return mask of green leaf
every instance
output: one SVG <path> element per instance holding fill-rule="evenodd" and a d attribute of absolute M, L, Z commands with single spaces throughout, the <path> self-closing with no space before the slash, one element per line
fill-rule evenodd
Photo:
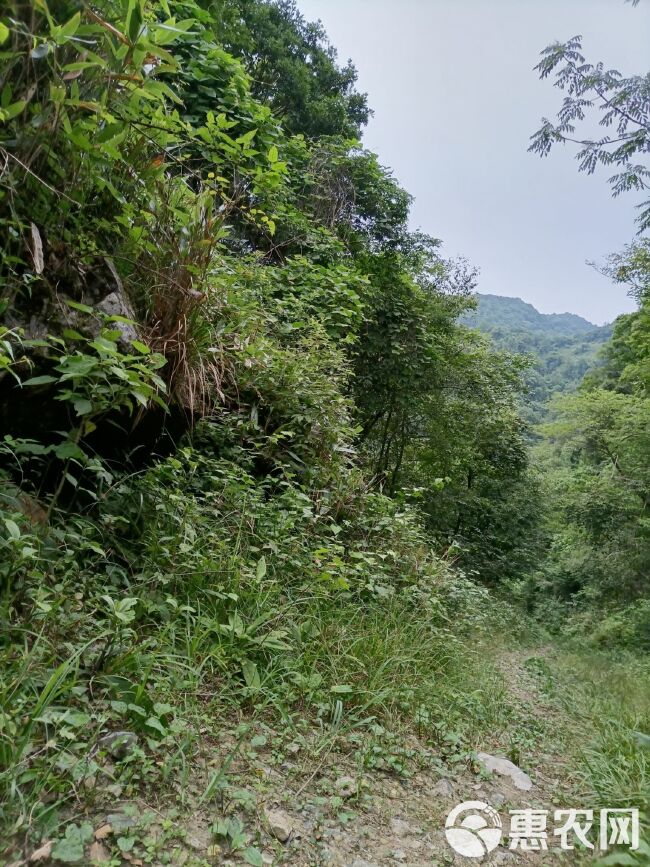
<path fill-rule="evenodd" d="M 80 24 L 80 12 L 76 12 L 67 23 L 62 26 L 59 32 L 59 37 L 63 37 L 65 39 L 70 39 L 76 32 Z"/>
<path fill-rule="evenodd" d="M 257 129 L 253 129 L 239 137 L 236 141 L 239 144 L 246 146 L 250 144 L 257 133 Z"/>
<path fill-rule="evenodd" d="M 61 861 L 67 863 L 80 863 L 84 858 L 84 847 L 80 840 L 66 837 L 57 842 L 54 846 L 51 853 L 54 860 Z"/>
<path fill-rule="evenodd" d="M 0 120 L 4 121 L 9 120 L 19 115 L 23 111 L 27 104 L 27 101 L 23 99 L 11 104 L 0 110 Z"/>
<path fill-rule="evenodd" d="M 150 717 L 146 720 L 145 725 L 154 729 L 164 736 L 168 733 L 166 728 L 162 724 L 158 718 L 154 717 Z"/>
<path fill-rule="evenodd" d="M 330 692 L 336 694 L 352 694 L 353 690 L 352 686 L 346 684 L 342 685 L 336 685 L 330 688 Z"/>
<path fill-rule="evenodd" d="M 50 375 L 41 375 L 39 376 L 33 377 L 23 382 L 23 386 L 33 386 L 51 383 L 58 381 L 57 377 Z"/>
<path fill-rule="evenodd" d="M 264 867 L 264 861 L 261 853 L 256 847 L 249 847 L 244 850 L 242 854 L 245 862 L 256 867 Z"/>
<path fill-rule="evenodd" d="M 91 314 L 94 312 L 92 307 L 69 299 L 65 299 L 65 303 L 70 307 L 81 312 Z"/>
<path fill-rule="evenodd" d="M 0 21 L 0 45 L 4 43 L 9 38 L 10 32 L 6 25 Z"/>
<path fill-rule="evenodd" d="M 135 843 L 135 838 L 131 837 L 118 837 L 117 842 L 118 848 L 123 852 L 129 852 L 132 850 Z"/>
<path fill-rule="evenodd" d="M 126 31 L 130 41 L 133 45 L 138 38 L 143 18 L 141 0 L 129 0 L 126 21 Z"/>
<path fill-rule="evenodd" d="M 254 689 L 259 689 L 261 686 L 261 681 L 257 665 L 253 662 L 249 660 L 246 660 L 241 663 L 242 672 L 247 686 Z"/>
<path fill-rule="evenodd" d="M 64 837 L 55 843 L 51 853 L 53 860 L 57 860 L 66 863 L 78 863 L 84 860 L 84 844 L 90 841 L 93 836 L 93 829 L 89 824 L 85 823 L 80 827 L 74 824 L 67 827 Z"/>
<path fill-rule="evenodd" d="M 81 460 L 86 457 L 82 449 L 72 441 L 65 441 L 56 447 L 54 450 L 55 455 L 60 459 L 76 459 Z"/>
<path fill-rule="evenodd" d="M 256 577 L 258 581 L 263 579 L 266 575 L 267 569 L 266 561 L 263 555 L 259 560 L 257 564 L 256 571 Z"/>
<path fill-rule="evenodd" d="M 170 704 L 164 703 L 156 702 L 153 707 L 154 712 L 159 716 L 167 715 L 173 713 L 173 708 Z"/>
<path fill-rule="evenodd" d="M 73 405 L 77 414 L 80 416 L 86 415 L 92 411 L 92 404 L 90 400 L 83 398 L 74 401 Z"/>
<path fill-rule="evenodd" d="M 14 521 L 10 519 L 4 519 L 4 523 L 12 539 L 19 539 L 21 535 L 20 529 L 18 525 Z"/>

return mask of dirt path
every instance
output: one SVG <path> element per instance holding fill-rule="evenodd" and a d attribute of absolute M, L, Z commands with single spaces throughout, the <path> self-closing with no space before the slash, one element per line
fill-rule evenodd
<path fill-rule="evenodd" d="M 520 763 L 533 781 L 529 792 L 517 788 L 509 777 L 488 774 L 462 755 L 456 761 L 441 757 L 439 749 L 413 737 L 397 744 L 379 734 L 328 738 L 316 730 L 280 732 L 258 723 L 237 741 L 233 735 L 224 735 L 218 744 L 209 744 L 188 782 L 178 785 L 186 804 L 179 815 L 163 805 L 113 803 L 110 809 L 94 817 L 93 825 L 104 827 L 103 839 L 95 841 L 93 855 L 106 861 L 114 855 L 120 815 L 127 815 L 128 835 L 136 844 L 111 864 L 238 865 L 295 865 L 299 867 L 429 867 L 453 864 L 582 864 L 574 853 L 520 851 L 509 847 L 509 810 L 550 810 L 551 826 L 554 808 L 571 805 L 571 773 L 559 749 L 567 722 L 561 710 L 543 688 L 548 672 L 544 648 L 531 652 L 499 652 L 494 661 L 506 682 L 513 717 L 507 731 L 495 732 L 476 749 Z M 445 819 L 453 807 L 465 801 L 483 801 L 497 809 L 504 827 L 500 844 L 484 858 L 467 858 L 453 851 L 445 836 Z M 558 846 L 549 829 L 548 850 Z M 409 767 L 409 774 L 394 772 Z"/>

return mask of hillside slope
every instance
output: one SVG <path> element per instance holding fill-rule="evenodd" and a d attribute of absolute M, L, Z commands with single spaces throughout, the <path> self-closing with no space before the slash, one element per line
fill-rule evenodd
<path fill-rule="evenodd" d="M 578 386 L 586 372 L 598 362 L 600 350 L 611 336 L 612 325 L 597 326 L 574 313 L 544 314 L 521 299 L 488 294 L 477 294 L 477 309 L 463 317 L 463 322 L 489 335 L 498 348 L 532 356 L 534 362 L 528 378 L 533 419 L 538 421 L 542 414 L 541 406 L 555 393 L 572 391 Z"/>

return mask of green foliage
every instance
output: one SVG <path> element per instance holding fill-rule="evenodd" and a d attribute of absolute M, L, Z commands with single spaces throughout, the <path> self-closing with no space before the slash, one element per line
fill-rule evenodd
<path fill-rule="evenodd" d="M 546 404 L 553 394 L 576 390 L 586 374 L 599 365 L 601 352 L 612 333 L 611 326 L 596 327 L 574 314 L 541 314 L 533 306 L 515 298 L 479 294 L 477 308 L 462 319 L 465 323 L 488 334 L 497 347 L 531 357 L 531 363 L 525 374 L 527 388 L 526 417 L 535 423 L 542 421 L 547 413 Z"/>
<path fill-rule="evenodd" d="M 539 450 L 540 461 L 546 468 L 547 530 L 552 541 L 549 556 L 542 568 L 543 576 L 537 587 L 530 588 L 541 604 L 548 592 L 560 601 L 562 613 L 571 612 L 571 631 L 588 631 L 593 641 L 603 646 L 622 645 L 648 648 L 647 574 L 650 563 L 650 543 L 648 518 L 650 405 L 646 387 L 648 360 L 647 320 L 648 310 L 646 246 L 643 242 L 612 259 L 612 272 L 621 282 L 629 278 L 640 303 L 638 312 L 620 317 L 614 325 L 612 340 L 605 348 L 603 364 L 587 376 L 579 392 L 554 404 L 555 418 L 540 430 L 547 442 Z"/>
<path fill-rule="evenodd" d="M 65 2 L 13 6 L 3 26 L 0 225 L 3 229 L 0 382 L 1 451 L 0 560 L 0 787 L 4 837 L 27 847 L 48 835 L 61 862 L 85 858 L 86 830 L 71 814 L 101 798 L 105 781 L 128 800 L 185 775 L 205 726 L 217 738 L 224 715 L 257 713 L 294 726 L 307 719 L 330 737 L 355 731 L 373 736 L 366 763 L 404 772 L 408 758 L 392 730 L 413 725 L 456 761 L 467 761 L 466 737 L 502 718 L 498 696 L 485 702 L 467 674 L 461 634 L 474 638 L 502 615 L 485 590 L 451 565 L 493 584 L 529 569 L 534 544 L 527 539 L 536 519 L 518 404 L 522 363 L 457 322 L 472 303 L 473 270 L 439 255 L 439 242 L 408 229 L 409 196 L 356 137 L 368 114 L 351 66 L 340 69 L 320 27 L 306 24 L 293 4 L 244 0 L 214 7 L 188 0 L 132 0 L 81 7 Z M 217 835 L 254 864 L 259 854 L 235 824 L 218 824 Z M 111 752 L 104 735 L 127 730 L 128 749 Z M 223 790 L 223 768 L 203 792 L 206 803 Z M 127 831 L 116 846 L 129 853 L 135 840 Z"/>
<path fill-rule="evenodd" d="M 233 3 L 220 1 L 216 6 L 216 28 L 226 48 L 235 56 L 241 58 L 253 81 L 253 95 L 263 103 L 270 105 L 289 133 L 299 133 L 309 137 L 330 136 L 357 138 L 369 115 L 365 96 L 355 91 L 356 71 L 351 62 L 341 68 L 336 65 L 336 51 L 329 43 L 321 23 L 307 23 L 293 0 L 284 0 L 278 3 L 265 3 L 254 0 L 237 0 Z"/>
<path fill-rule="evenodd" d="M 650 172 L 644 164 L 633 162 L 634 158 L 647 152 L 650 142 L 650 115 L 648 107 L 648 76 L 638 75 L 625 78 L 616 69 L 605 69 L 602 63 L 590 64 L 583 55 L 581 37 L 576 36 L 563 43 L 557 42 L 547 46 L 542 53 L 542 59 L 536 68 L 543 80 L 555 72 L 555 86 L 566 92 L 556 125 L 544 117 L 541 128 L 533 135 L 529 150 L 543 156 L 547 156 L 554 144 L 571 142 L 580 146 L 576 157 L 579 162 L 579 170 L 592 174 L 599 165 L 619 169 L 609 180 L 614 197 L 629 191 L 643 191 L 647 189 Z M 590 109 L 597 109 L 600 115 L 599 124 L 606 128 L 613 127 L 616 136 L 606 135 L 599 138 L 575 139 L 574 134 L 578 123 L 585 121 Z M 650 226 L 650 202 L 639 204 L 638 230 L 642 232 Z"/>

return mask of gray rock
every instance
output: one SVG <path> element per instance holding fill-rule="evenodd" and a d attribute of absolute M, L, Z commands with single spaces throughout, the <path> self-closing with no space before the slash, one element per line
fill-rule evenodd
<path fill-rule="evenodd" d="M 443 798 L 449 799 L 453 798 L 455 793 L 453 785 L 450 780 L 442 778 L 432 787 L 432 793 Z"/>
<path fill-rule="evenodd" d="M 516 788 L 525 791 L 529 791 L 532 787 L 532 781 L 530 777 L 513 763 L 504 757 L 498 757 L 485 753 L 478 753 L 477 757 L 484 767 L 491 772 L 504 776 L 509 777 Z"/>
<path fill-rule="evenodd" d="M 399 818 L 393 818 L 390 823 L 392 834 L 397 837 L 404 837 L 414 833 L 414 829 L 409 825 L 409 823 Z"/>
<path fill-rule="evenodd" d="M 283 844 L 288 841 L 293 831 L 293 823 L 291 817 L 285 812 L 281 810 L 266 810 L 265 814 L 271 834 Z"/>
<path fill-rule="evenodd" d="M 135 315 L 124 293 L 110 292 L 102 301 L 97 304 L 95 309 L 109 316 L 121 316 L 133 321 Z M 118 321 L 110 324 L 112 327 L 121 332 L 120 342 L 126 346 L 132 345 L 130 344 L 139 337 L 134 326 L 128 323 Z"/>
<path fill-rule="evenodd" d="M 108 733 L 100 737 L 97 742 L 97 746 L 101 749 L 107 751 L 114 759 L 119 760 L 125 758 L 138 744 L 138 737 L 135 733 L 127 731 L 117 731 Z"/>
<path fill-rule="evenodd" d="M 489 802 L 495 809 L 499 810 L 503 806 L 507 799 L 503 793 L 499 791 L 492 791 L 489 796 Z"/>
<path fill-rule="evenodd" d="M 377 867 L 377 865 L 357 857 L 352 864 L 352 867 Z"/>
<path fill-rule="evenodd" d="M 494 854 L 493 858 L 487 863 L 496 865 L 501 864 L 510 863 L 515 861 L 517 857 L 514 852 L 506 851 L 508 850 L 498 849 Z"/>
<path fill-rule="evenodd" d="M 357 794 L 357 784 L 355 778 L 348 776 L 342 776 L 335 781 L 334 786 L 338 795 L 344 798 L 350 798 Z"/>

